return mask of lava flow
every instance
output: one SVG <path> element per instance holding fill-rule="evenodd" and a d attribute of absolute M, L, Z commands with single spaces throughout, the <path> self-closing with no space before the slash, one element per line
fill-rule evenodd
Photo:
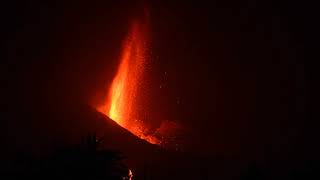
<path fill-rule="evenodd" d="M 141 138 L 144 139 L 153 144 L 158 144 L 157 139 L 150 135 L 145 134 L 146 129 L 141 121 L 136 120 L 137 115 L 136 113 L 137 101 L 139 86 L 141 85 L 138 83 L 142 81 L 144 71 L 146 59 L 147 41 L 147 33 L 148 25 L 147 21 L 144 22 L 137 21 L 133 22 L 129 32 L 124 42 L 124 45 L 121 53 L 120 62 L 119 66 L 108 93 L 108 98 L 103 106 L 96 108 L 101 112 L 105 114 L 120 125 L 128 130 L 132 133 Z"/>

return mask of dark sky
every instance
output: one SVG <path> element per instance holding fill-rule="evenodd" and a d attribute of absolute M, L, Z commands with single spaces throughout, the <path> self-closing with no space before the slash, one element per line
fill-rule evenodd
<path fill-rule="evenodd" d="M 155 107 L 160 104 L 162 108 L 157 112 L 162 119 L 168 117 L 188 125 L 198 133 L 199 141 L 192 141 L 196 144 L 208 143 L 207 151 L 225 151 L 239 149 L 253 153 L 260 151 L 270 144 L 278 144 L 274 147 L 280 148 L 280 144 L 285 144 L 300 133 L 303 125 L 302 121 L 305 117 L 306 89 L 304 62 L 304 27 L 302 23 L 304 17 L 295 14 L 295 4 L 279 4 L 272 2 L 238 2 L 226 1 L 228 2 L 204 3 L 170 3 L 166 4 L 154 3 L 153 16 L 153 48 L 155 56 L 153 61 L 156 73 L 156 79 L 162 87 L 161 89 L 155 85 Z M 157 100 L 156 96 L 164 97 Z M 175 102 L 179 99 L 179 105 Z"/>
<path fill-rule="evenodd" d="M 187 141 L 191 148 L 207 153 L 237 153 L 254 156 L 270 151 L 281 154 L 294 154 L 305 149 L 295 147 L 303 146 L 306 131 L 307 97 L 308 93 L 304 60 L 305 54 L 305 16 L 296 13 L 297 8 L 303 11 L 303 6 L 299 4 L 249 0 L 251 1 L 217 1 L 210 3 L 165 2 L 161 1 L 144 3 L 131 1 L 104 2 L 78 1 L 74 3 L 47 1 L 25 1 L 13 2 L 6 7 L 5 40 L 9 68 L 7 74 L 8 92 L 5 98 L 10 116 L 14 114 L 41 111 L 59 106 L 69 108 L 75 104 L 90 102 L 97 92 L 103 91 L 110 83 L 117 67 L 117 62 L 122 43 L 132 18 L 138 16 L 145 3 L 149 7 L 151 18 L 151 35 L 150 56 L 146 81 L 147 87 L 144 93 L 148 96 L 146 111 L 150 119 L 150 123 L 156 127 L 164 120 L 175 121 L 192 130 Z M 19 122 L 7 129 L 8 133 L 24 123 Z"/>

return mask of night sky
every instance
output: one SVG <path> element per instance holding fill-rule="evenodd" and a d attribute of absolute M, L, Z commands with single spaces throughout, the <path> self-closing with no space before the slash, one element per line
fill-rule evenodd
<path fill-rule="evenodd" d="M 151 19 L 151 36 L 143 92 L 145 120 L 155 129 L 165 120 L 174 121 L 189 130 L 184 139 L 187 151 L 205 154 L 221 154 L 256 159 L 264 158 L 266 153 L 277 159 L 310 158 L 316 151 L 313 146 L 307 119 L 308 109 L 308 89 L 307 72 L 305 68 L 306 46 L 306 15 L 302 14 L 304 6 L 300 4 L 265 1 L 233 1 L 229 0 L 208 3 L 168 2 L 160 1 L 156 2 L 122 1 L 113 2 L 103 1 L 78 1 L 73 3 L 49 1 L 16 1 L 5 6 L 4 40 L 8 67 L 5 71 L 6 84 L 8 92 L 2 94 L 5 100 L 6 137 L 16 139 L 12 144 L 18 143 L 19 136 L 25 135 L 26 129 L 35 134 L 43 132 L 47 126 L 43 119 L 33 118 L 35 113 L 48 111 L 57 107 L 73 108 L 80 104 L 86 104 L 98 101 L 99 93 L 105 92 L 111 82 L 116 69 L 123 41 L 133 17 L 138 17 L 145 7 L 149 8 Z"/>

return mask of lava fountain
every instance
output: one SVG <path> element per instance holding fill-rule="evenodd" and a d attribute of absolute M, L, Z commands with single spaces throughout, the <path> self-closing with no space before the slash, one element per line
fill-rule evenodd
<path fill-rule="evenodd" d="M 143 79 L 143 77 L 146 61 L 147 44 L 148 24 L 147 17 L 146 20 L 141 22 L 137 21 L 132 22 L 132 24 L 126 37 L 124 42 L 120 58 L 120 63 L 116 73 L 109 90 L 107 99 L 103 105 L 97 108 L 101 112 L 105 114 L 120 125 L 128 130 L 132 133 L 141 138 L 144 139 L 153 144 L 158 144 L 157 140 L 153 136 L 145 134 L 146 129 L 141 121 L 137 121 L 137 100 L 140 83 Z"/>
<path fill-rule="evenodd" d="M 130 32 L 125 41 L 121 56 L 120 63 L 118 70 L 114 78 L 110 88 L 109 93 L 107 109 L 107 115 L 119 124 L 125 127 L 128 125 L 129 121 L 134 115 L 134 106 L 137 94 L 139 80 L 140 80 L 143 73 L 145 61 L 145 55 L 144 39 L 143 35 L 141 31 L 141 25 L 136 22 L 134 22 L 131 28 Z"/>

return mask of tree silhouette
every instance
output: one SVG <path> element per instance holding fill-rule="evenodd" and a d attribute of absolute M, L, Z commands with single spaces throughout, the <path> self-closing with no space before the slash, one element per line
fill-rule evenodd
<path fill-rule="evenodd" d="M 125 157 L 118 151 L 99 149 L 99 145 L 102 141 L 102 139 L 97 139 L 96 134 L 90 135 L 90 134 L 86 137 L 86 141 L 82 141 L 80 145 L 65 147 L 54 152 L 53 155 L 48 158 L 43 158 L 38 160 L 29 156 L 20 156 L 8 175 L 15 179 L 29 178 L 33 179 L 37 178 L 52 179 L 89 179 L 87 180 L 104 179 L 115 180 L 130 179 L 132 175 L 129 169 L 123 161 Z"/>
<path fill-rule="evenodd" d="M 243 180 L 258 180 L 262 179 L 262 174 L 260 170 L 255 162 L 250 162 L 248 166 L 248 168 L 245 174 L 242 175 L 240 179 Z"/>

